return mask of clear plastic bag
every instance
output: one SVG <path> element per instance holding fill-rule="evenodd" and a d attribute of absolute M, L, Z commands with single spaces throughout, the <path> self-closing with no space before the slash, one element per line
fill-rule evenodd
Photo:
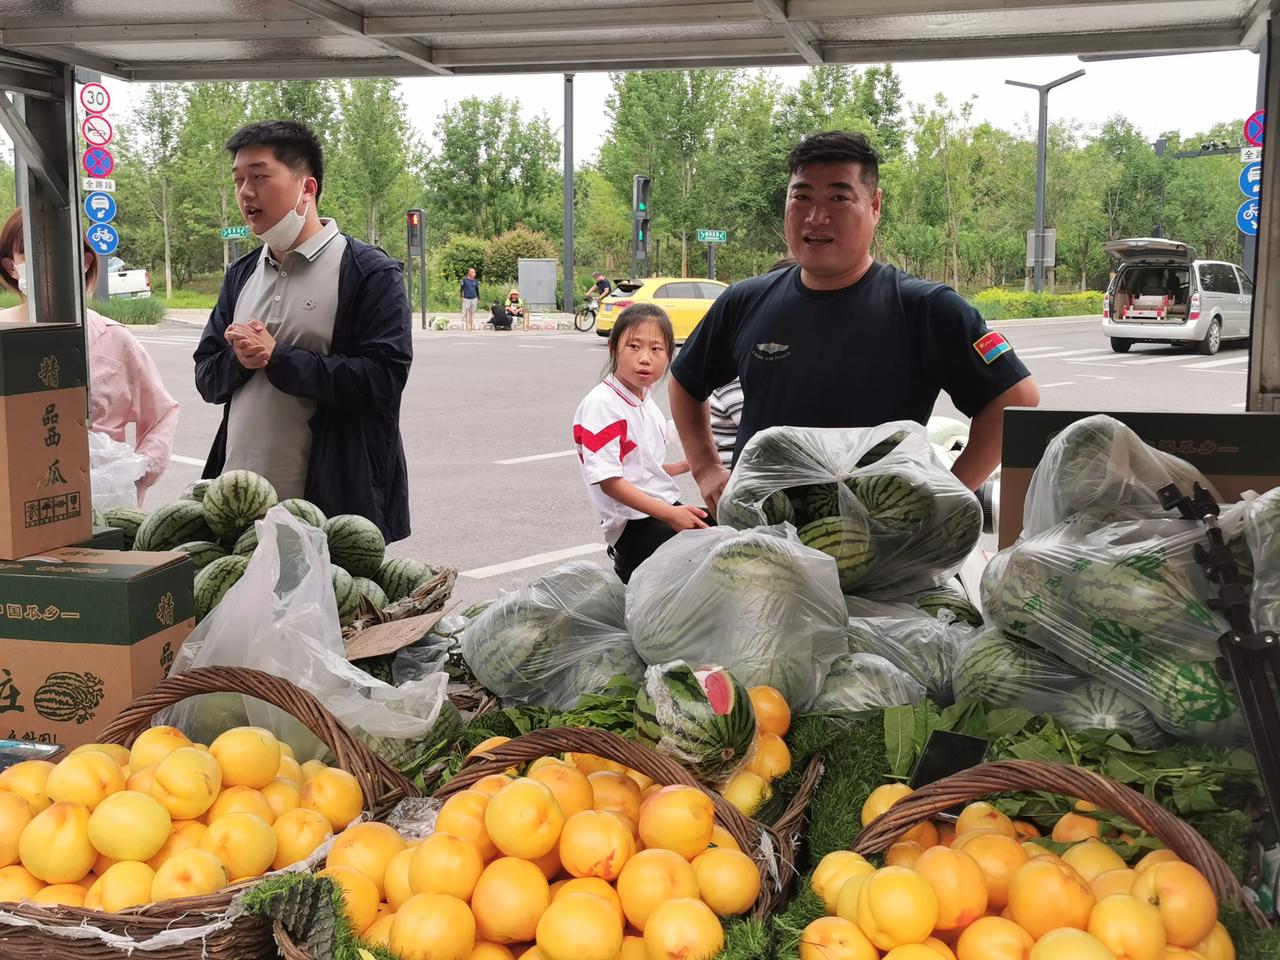
<path fill-rule="evenodd" d="M 1193 556 L 1194 547 L 1205 540 L 1201 523 L 1173 518 L 1131 519 L 1142 507 L 1115 508 L 1094 506 L 1037 536 L 1027 538 L 992 559 L 982 581 L 983 606 L 989 622 L 1060 657 L 1077 670 L 1111 684 L 1149 709 L 1166 730 L 1178 737 L 1224 743 L 1236 740 L 1242 731 L 1238 702 L 1231 687 L 1219 677 L 1214 662 L 1226 623 L 1208 607 L 1207 599 L 1216 595 Z M 1228 539 L 1241 536 L 1244 505 L 1223 508 L 1220 522 Z"/>
<path fill-rule="evenodd" d="M 1166 738 L 1152 714 L 1136 700 L 1110 685 L 1074 668 L 1058 657 L 1025 641 L 1006 635 L 997 627 L 981 633 L 962 649 L 955 665 L 955 694 L 957 700 L 980 700 L 989 707 L 1015 707 L 1052 715 L 1070 729 L 1114 729 L 1124 732 L 1137 747 L 1154 747 Z"/>
<path fill-rule="evenodd" d="M 883 657 L 872 653 L 852 652 L 839 657 L 832 666 L 811 709 L 817 713 L 851 714 L 905 704 L 918 704 L 926 695 L 925 688 L 908 674 Z"/>
<path fill-rule="evenodd" d="M 1255 629 L 1280 632 L 1280 486 L 1245 504 L 1245 536 L 1253 570 L 1252 616 Z"/>
<path fill-rule="evenodd" d="M 115 441 L 105 434 L 90 430 L 88 436 L 89 444 L 92 500 L 93 506 L 101 511 L 119 507 L 137 508 L 138 504 L 137 484 L 145 475 L 150 465 L 149 458 L 136 452 L 131 444 Z"/>
<path fill-rule="evenodd" d="M 522 588 L 502 596 L 465 627 L 460 639 L 462 656 L 479 682 L 504 699 L 562 709 L 574 707 L 584 693 L 599 691 L 616 675 L 623 674 L 639 682 L 645 666 L 628 637 L 624 609 L 625 587 L 613 572 L 589 561 L 574 561 L 562 566 Z"/>
<path fill-rule="evenodd" d="M 953 575 L 977 544 L 983 523 L 980 501 L 942 464 L 918 423 L 901 421 L 863 429 L 776 427 L 756 433 L 745 446 L 719 504 L 718 521 L 740 529 L 785 522 L 795 524 L 800 540 L 835 557 L 843 592 L 873 593 L 890 589 L 900 592 L 932 586 Z"/>
<path fill-rule="evenodd" d="M 1207 478 L 1188 462 L 1146 444 L 1131 428 L 1111 417 L 1100 414 L 1078 420 L 1053 437 L 1030 481 L 1023 509 L 1023 537 L 1034 537 L 1049 530 L 1090 506 L 1127 506 L 1154 518 L 1169 515 L 1161 504 L 1158 490 L 1175 482 L 1184 493 L 1190 494 L 1193 483 L 1198 483 L 1220 501 L 1219 495 Z"/>
<path fill-rule="evenodd" d="M 339 720 L 392 763 L 414 757 L 459 719 L 446 697 L 447 673 L 434 673 L 399 688 L 378 680 L 348 662 L 340 629 L 325 533 L 296 519 L 282 506 L 275 506 L 257 526 L 259 542 L 244 575 L 196 628 L 178 652 L 171 673 L 215 665 L 253 667 L 283 678 L 315 695 Z M 181 728 L 198 741 L 207 743 L 228 727 L 246 723 L 267 728 L 293 746 L 299 761 L 322 757 L 327 749 L 303 724 L 272 705 L 238 694 L 214 694 L 188 700 L 170 709 L 167 721 Z"/>
<path fill-rule="evenodd" d="M 651 665 L 678 660 L 722 665 L 747 686 L 766 685 L 776 688 L 794 709 L 802 709 L 814 699 L 832 662 L 847 651 L 845 609 L 832 557 L 800 544 L 792 527 L 786 525 L 742 531 L 721 527 L 684 531 L 665 543 L 635 571 L 626 590 L 626 621 L 637 651 Z"/>
<path fill-rule="evenodd" d="M 961 650 L 971 642 L 976 632 L 975 627 L 957 619 L 949 608 L 943 608 L 935 618 L 909 602 L 885 603 L 854 597 L 846 597 L 846 607 L 849 614 L 848 629 L 850 650 L 884 657 L 923 686 L 932 700 L 945 705 L 953 701 L 954 667 Z"/>

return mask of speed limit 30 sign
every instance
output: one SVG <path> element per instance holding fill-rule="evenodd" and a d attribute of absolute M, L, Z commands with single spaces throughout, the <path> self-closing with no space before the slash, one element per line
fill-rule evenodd
<path fill-rule="evenodd" d="M 95 82 L 86 83 L 80 90 L 79 102 L 87 114 L 100 114 L 106 111 L 110 105 L 110 95 L 102 84 Z"/>

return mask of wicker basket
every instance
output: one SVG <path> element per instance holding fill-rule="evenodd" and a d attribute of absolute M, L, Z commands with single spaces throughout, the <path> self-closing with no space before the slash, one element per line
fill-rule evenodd
<path fill-rule="evenodd" d="M 1168 810 L 1129 787 L 1103 775 L 1073 766 L 1040 761 L 1007 760 L 983 764 L 916 789 L 867 826 L 854 841 L 853 850 L 865 856 L 884 852 L 902 833 L 955 805 L 974 801 L 994 794 L 1024 791 L 1040 791 L 1087 801 L 1123 817 L 1166 844 L 1177 855 L 1205 875 L 1219 901 L 1234 904 L 1246 910 L 1261 928 L 1269 923 L 1249 899 L 1225 862 L 1200 834 Z"/>
<path fill-rule="evenodd" d="M 810 761 L 796 794 L 774 823 L 768 826 L 748 819 L 718 794 L 705 788 L 680 764 L 640 744 L 610 732 L 590 728 L 560 727 L 530 732 L 468 759 L 458 774 L 432 796 L 442 800 L 469 787 L 486 776 L 556 753 L 588 753 L 619 762 L 665 785 L 682 784 L 701 788 L 714 802 L 718 821 L 756 862 L 762 874 L 761 892 L 751 914 L 761 918 L 780 907 L 795 876 L 796 849 L 806 809 L 822 773 L 821 759 L 816 756 Z M 281 955 L 286 960 L 312 960 L 308 953 L 297 945 L 278 923 L 275 932 Z"/>
<path fill-rule="evenodd" d="M 246 915 L 227 921 L 226 915 L 236 894 L 257 881 L 248 879 L 208 896 L 167 901 L 113 914 L 70 907 L 43 907 L 25 903 L 4 908 L 17 921 L 0 925 L 0 957 L 27 960 L 78 958 L 85 960 L 118 960 L 130 956 L 144 956 L 151 960 L 252 960 L 277 956 L 270 920 Z M 283 679 L 252 669 L 209 666 L 168 678 L 119 714 L 99 736 L 99 742 L 128 745 L 149 725 L 155 712 L 193 696 L 210 693 L 241 693 L 271 703 L 298 719 L 332 750 L 338 766 L 354 775 L 374 813 L 383 813 L 403 797 L 418 795 L 410 782 L 383 761 L 328 712 L 316 698 Z M 149 940 L 164 933 L 178 942 L 154 949 L 137 949 L 137 942 Z M 106 933 L 107 937 L 77 935 L 76 930 L 86 927 Z M 24 919 L 42 926 L 22 926 Z M 207 935 L 197 931 L 212 926 Z"/>

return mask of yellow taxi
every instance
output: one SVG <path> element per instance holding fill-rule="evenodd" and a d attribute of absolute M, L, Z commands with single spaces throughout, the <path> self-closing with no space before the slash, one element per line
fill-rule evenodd
<path fill-rule="evenodd" d="M 681 343 L 690 336 L 712 304 L 728 286 L 724 283 L 711 279 L 668 277 L 652 277 L 639 279 L 615 281 L 613 290 L 601 305 L 596 326 L 597 335 L 609 337 L 615 318 L 628 306 L 636 302 L 652 302 L 664 309 L 672 321 L 676 341 Z"/>

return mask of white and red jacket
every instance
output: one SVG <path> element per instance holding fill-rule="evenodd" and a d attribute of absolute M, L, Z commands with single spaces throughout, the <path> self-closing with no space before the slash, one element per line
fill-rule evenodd
<path fill-rule="evenodd" d="M 615 477 L 621 477 L 650 496 L 672 504 L 679 500 L 679 487 L 663 468 L 667 452 L 668 436 L 667 422 L 649 391 L 639 399 L 612 374 L 594 388 L 579 405 L 573 420 L 573 436 L 590 498 L 599 515 L 606 542 L 612 545 L 619 539 L 627 520 L 645 518 L 646 514 L 632 509 L 604 493 L 599 486 L 602 481 Z"/>

